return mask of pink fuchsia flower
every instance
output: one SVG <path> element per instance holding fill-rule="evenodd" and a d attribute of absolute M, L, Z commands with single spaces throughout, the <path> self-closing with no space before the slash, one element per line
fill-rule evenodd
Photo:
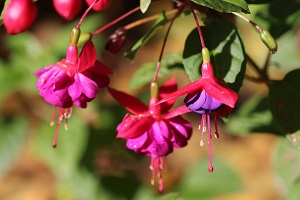
<path fill-rule="evenodd" d="M 3 18 L 3 23 L 6 29 L 8 34 L 17 34 L 27 30 L 31 25 L 34 21 L 37 15 L 38 10 L 37 5 L 32 1 L 34 0 L 11 0 L 8 4 L 6 10 L 4 11 Z"/>
<path fill-rule="evenodd" d="M 151 163 L 150 168 L 152 171 L 152 177 L 151 182 L 153 185 L 156 173 L 159 180 L 159 190 L 163 191 L 162 169 L 167 166 L 164 158 L 173 151 L 173 148 L 181 148 L 187 145 L 187 142 L 192 133 L 192 125 L 184 119 L 180 115 L 191 111 L 185 106 L 181 106 L 169 112 L 174 103 L 174 100 L 167 101 L 161 104 L 157 104 L 159 100 L 177 89 L 177 84 L 175 79 L 173 78 L 161 86 L 158 91 L 156 83 L 152 83 L 151 97 L 149 102 L 149 106 L 147 106 L 138 99 L 125 93 L 109 88 L 111 95 L 131 113 L 126 115 L 123 120 L 118 126 L 117 129 L 118 133 L 117 137 L 127 139 L 126 146 L 137 153 L 146 156 L 151 156 Z"/>
<path fill-rule="evenodd" d="M 109 79 L 107 75 L 112 73 L 111 69 L 107 67 L 102 63 L 96 59 L 96 54 L 95 47 L 90 39 L 83 47 L 78 58 L 78 47 L 74 45 L 69 46 L 66 54 L 66 58 L 53 65 L 41 69 L 35 72 L 35 74 L 38 78 L 37 89 L 40 90 L 40 94 L 48 103 L 61 108 L 69 108 L 74 104 L 79 107 L 83 108 L 87 108 L 87 102 L 89 102 L 95 98 L 99 88 L 106 87 L 109 83 Z"/>
<path fill-rule="evenodd" d="M 91 40 L 88 40 L 83 47 L 78 58 L 78 48 L 75 44 L 69 46 L 66 54 L 66 58 L 53 65 L 40 69 L 34 73 L 38 77 L 37 88 L 40 92 L 40 94 L 45 100 L 47 102 L 59 108 L 57 125 L 58 124 L 53 145 L 56 146 L 56 140 L 59 126 L 65 117 L 66 120 L 71 116 L 73 104 L 82 108 L 87 108 L 87 102 L 92 101 L 96 96 L 99 88 L 106 87 L 109 83 L 108 74 L 112 74 L 112 70 L 96 59 L 96 53 L 95 48 Z M 54 124 L 54 120 L 57 112 L 55 112 L 51 122 L 52 126 Z M 67 121 L 66 122 L 66 129 L 67 127 Z"/>
<path fill-rule="evenodd" d="M 201 68 L 202 76 L 199 80 L 193 82 L 163 98 L 159 103 L 162 103 L 174 99 L 178 98 L 180 96 L 187 95 L 184 100 L 184 102 L 189 109 L 199 114 L 202 114 L 202 119 L 199 128 L 202 132 L 202 137 L 200 143 L 202 147 L 204 144 L 204 133 L 207 132 L 207 140 L 209 152 L 209 156 L 210 162 L 208 170 L 211 172 L 213 171 L 212 159 L 211 134 L 210 120 L 212 115 L 214 119 L 215 127 L 216 130 L 215 135 L 216 138 L 219 138 L 216 116 L 220 116 L 219 117 L 227 115 L 234 107 L 236 102 L 238 98 L 238 94 L 229 88 L 225 82 L 221 79 L 215 77 L 212 64 L 204 55 L 204 61 Z"/>

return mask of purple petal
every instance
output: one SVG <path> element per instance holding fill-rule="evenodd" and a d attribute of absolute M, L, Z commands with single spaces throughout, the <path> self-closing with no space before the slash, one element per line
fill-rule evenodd
<path fill-rule="evenodd" d="M 184 101 L 188 108 L 195 112 L 199 114 L 205 114 L 205 113 L 213 111 L 217 109 L 223 105 L 221 102 L 212 97 L 204 90 L 192 94 L 190 94 L 186 97 Z"/>

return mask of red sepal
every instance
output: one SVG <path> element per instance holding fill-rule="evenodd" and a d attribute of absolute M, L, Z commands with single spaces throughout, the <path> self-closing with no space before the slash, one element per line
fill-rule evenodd
<path fill-rule="evenodd" d="M 146 113 L 148 111 L 148 107 L 142 102 L 138 99 L 132 96 L 120 91 L 116 90 L 112 88 L 108 87 L 108 90 L 115 100 L 119 102 L 122 105 L 130 112 L 137 115 L 140 114 Z"/>

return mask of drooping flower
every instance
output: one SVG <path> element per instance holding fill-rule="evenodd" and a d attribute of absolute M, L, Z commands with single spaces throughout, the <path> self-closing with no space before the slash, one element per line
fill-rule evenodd
<path fill-rule="evenodd" d="M 157 104 L 160 99 L 177 89 L 177 84 L 175 79 L 173 78 L 161 86 L 158 91 L 156 83 L 152 83 L 151 88 L 151 97 L 149 102 L 149 106 L 147 106 L 138 99 L 125 93 L 109 88 L 111 95 L 130 112 L 130 114 L 126 114 L 122 122 L 118 125 L 117 129 L 118 133 L 117 137 L 127 139 L 126 146 L 137 153 L 146 156 L 151 156 L 151 161 L 150 168 L 152 171 L 152 176 L 151 183 L 154 184 L 155 175 L 157 175 L 159 184 L 159 190 L 162 191 L 163 189 L 162 171 L 166 166 L 166 162 L 165 157 L 173 151 L 173 148 L 181 148 L 187 145 L 187 142 L 192 133 L 192 125 L 184 119 L 180 115 L 191 111 L 185 106 L 181 106 L 169 112 L 174 103 L 174 100 L 167 101 L 161 104 Z"/>
<path fill-rule="evenodd" d="M 65 117 L 66 121 L 71 115 L 71 106 L 75 105 L 82 108 L 87 108 L 87 102 L 92 101 L 96 96 L 99 88 L 106 87 L 109 83 L 108 74 L 112 74 L 112 70 L 96 59 L 96 53 L 95 48 L 91 40 L 88 40 L 83 47 L 78 58 L 78 47 L 71 43 L 67 49 L 66 58 L 53 65 L 40 69 L 34 73 L 38 77 L 37 88 L 40 92 L 40 95 L 49 103 L 60 109 L 57 123 L 58 127 Z M 52 119 L 51 124 L 54 124 L 54 119 L 56 116 L 56 111 Z M 53 146 L 56 146 L 56 138 L 53 143 Z M 58 128 L 57 127 L 55 138 L 57 137 Z M 67 127 L 67 120 L 66 125 Z"/>
<path fill-rule="evenodd" d="M 8 4 L 6 10 L 4 11 L 3 18 L 3 23 L 9 35 L 10 34 L 17 34 L 22 32 L 28 29 L 34 21 L 37 15 L 38 10 L 37 5 L 32 1 L 34 0 L 11 0 Z"/>
<path fill-rule="evenodd" d="M 202 147 L 204 144 L 204 133 L 207 132 L 207 139 L 209 154 L 209 158 L 210 162 L 208 170 L 211 172 L 213 171 L 212 158 L 211 136 L 211 131 L 210 122 L 211 116 L 213 116 L 216 130 L 215 135 L 216 138 L 219 138 L 217 123 L 217 116 L 226 116 L 234 107 L 236 102 L 238 98 L 238 94 L 228 87 L 224 80 L 215 77 L 213 67 L 209 59 L 209 52 L 205 47 L 202 51 L 204 60 L 201 70 L 202 76 L 201 78 L 170 94 L 163 98 L 159 103 L 162 103 L 170 100 L 175 99 L 180 96 L 187 95 L 184 100 L 184 102 L 189 109 L 199 114 L 202 114 L 202 119 L 198 129 L 202 131 L 202 137 L 200 143 Z"/>

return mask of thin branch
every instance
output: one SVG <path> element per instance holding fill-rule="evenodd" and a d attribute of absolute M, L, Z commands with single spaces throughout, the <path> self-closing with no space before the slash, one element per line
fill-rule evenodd
<path fill-rule="evenodd" d="M 260 69 L 258 66 L 248 54 L 247 55 L 247 59 L 249 63 L 257 73 L 258 73 L 261 80 L 263 82 L 269 87 L 270 87 L 271 83 L 271 81 L 268 76 L 267 71 L 266 72 L 264 67 L 264 69 Z"/>

